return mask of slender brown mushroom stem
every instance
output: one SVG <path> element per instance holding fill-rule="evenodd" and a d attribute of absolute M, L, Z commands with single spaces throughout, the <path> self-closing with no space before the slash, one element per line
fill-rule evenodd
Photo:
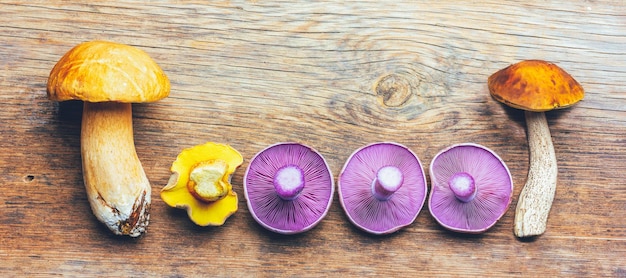
<path fill-rule="evenodd" d="M 83 163 L 83 172 L 85 185 L 91 207 L 97 218 L 116 234 L 134 236 L 139 236 L 145 229 L 148 224 L 151 192 L 151 187 L 136 153 L 133 136 L 132 123 L 132 109 L 130 103 L 105 102 L 99 103 L 84 102 L 81 132 L 81 152 Z"/>
<path fill-rule="evenodd" d="M 528 132 L 529 149 L 530 153 L 530 164 L 527 181 L 520 194 L 517 205 L 515 217 L 514 232 L 517 237 L 527 237 L 540 235 L 545 232 L 548 215 L 555 195 L 557 178 L 557 163 L 554 149 L 547 121 L 543 112 L 535 112 L 525 111 L 525 115 Z"/>

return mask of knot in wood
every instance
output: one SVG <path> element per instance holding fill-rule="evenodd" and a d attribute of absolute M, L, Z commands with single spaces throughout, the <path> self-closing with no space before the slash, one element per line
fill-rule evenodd
<path fill-rule="evenodd" d="M 377 95 L 381 101 L 385 106 L 394 107 L 399 107 L 405 104 L 410 98 L 412 93 L 410 81 L 405 77 L 401 75 L 395 74 L 391 74 L 381 77 L 374 87 Z"/>

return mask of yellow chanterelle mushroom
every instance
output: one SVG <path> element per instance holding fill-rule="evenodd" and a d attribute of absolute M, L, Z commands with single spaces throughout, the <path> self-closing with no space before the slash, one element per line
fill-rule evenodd
<path fill-rule="evenodd" d="M 233 191 L 230 182 L 231 175 L 244 162 L 241 154 L 228 145 L 209 142 L 183 150 L 172 165 L 171 169 L 173 173 L 168 183 L 161 191 L 161 199 L 170 206 L 187 210 L 190 219 L 199 226 L 221 226 L 229 216 L 236 212 L 238 208 L 238 201 L 237 194 Z"/>

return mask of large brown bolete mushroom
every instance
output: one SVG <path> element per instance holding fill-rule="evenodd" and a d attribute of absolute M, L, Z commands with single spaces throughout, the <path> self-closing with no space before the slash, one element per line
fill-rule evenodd
<path fill-rule="evenodd" d="M 544 112 L 554 109 L 566 108 L 581 100 L 584 96 L 584 91 L 580 84 L 566 72 L 554 64 L 539 60 L 527 60 L 509 66 L 494 73 L 488 79 L 488 86 L 492 97 L 505 104 L 515 108 L 525 110 L 525 116 L 527 127 L 530 157 L 530 166 L 526 183 L 519 196 L 515 216 L 514 232 L 516 236 L 521 237 L 537 236 L 545 232 L 547 219 L 555 194 L 557 178 L 557 162 L 550 133 Z"/>
<path fill-rule="evenodd" d="M 48 79 L 47 90 L 49 99 L 58 101 L 73 100 L 84 100 L 81 133 L 81 151 L 84 182 L 92 210 L 96 217 L 114 233 L 121 235 L 138 236 L 144 232 L 148 224 L 151 199 L 151 187 L 136 153 L 133 136 L 131 103 L 156 101 L 168 96 L 170 88 L 169 80 L 159 66 L 143 51 L 131 46 L 103 41 L 92 41 L 77 45 L 63 56 L 53 68 Z"/>

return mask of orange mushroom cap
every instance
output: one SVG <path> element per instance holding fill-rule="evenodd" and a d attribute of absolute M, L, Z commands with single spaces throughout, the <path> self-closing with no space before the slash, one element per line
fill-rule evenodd
<path fill-rule="evenodd" d="M 494 73 L 488 79 L 488 86 L 492 97 L 501 102 L 514 108 L 536 112 L 540 112 L 569 107 L 581 100 L 584 96 L 584 91 L 581 85 L 569 74 L 555 64 L 540 60 L 527 60 L 509 66 Z"/>
<path fill-rule="evenodd" d="M 113 101 L 127 103 L 153 102 L 168 96 L 170 91 L 170 82 L 166 75 L 153 59 L 145 52 L 132 46 L 118 43 L 103 41 L 90 41 L 79 44 L 65 54 L 52 69 L 48 79 L 47 90 L 49 99 L 58 101 L 73 100 L 79 100 L 91 102 L 98 102 Z"/>

